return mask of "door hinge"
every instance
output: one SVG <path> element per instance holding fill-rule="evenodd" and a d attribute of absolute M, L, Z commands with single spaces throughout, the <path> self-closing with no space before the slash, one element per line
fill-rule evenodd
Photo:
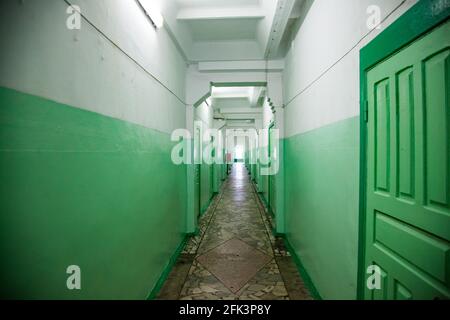
<path fill-rule="evenodd" d="M 369 110 L 368 112 L 369 106 L 369 104 L 367 100 L 366 99 L 364 106 L 364 120 L 367 124 L 369 116 Z"/>

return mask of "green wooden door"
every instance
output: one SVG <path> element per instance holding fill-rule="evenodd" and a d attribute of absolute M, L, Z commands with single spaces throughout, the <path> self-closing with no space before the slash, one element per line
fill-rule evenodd
<path fill-rule="evenodd" d="M 367 162 L 367 200 L 365 254 L 365 266 L 375 265 L 381 269 L 381 289 L 370 290 L 365 286 L 365 299 L 450 299 L 450 94 L 450 24 L 447 22 L 367 72 L 368 121 Z"/>

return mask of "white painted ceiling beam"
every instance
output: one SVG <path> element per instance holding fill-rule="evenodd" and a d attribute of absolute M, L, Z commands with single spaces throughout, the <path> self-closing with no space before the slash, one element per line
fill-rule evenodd
<path fill-rule="evenodd" d="M 290 19 L 295 19 L 300 18 L 303 12 L 303 7 L 305 0 L 296 0 L 296 2 L 290 16 Z"/>
<path fill-rule="evenodd" d="M 240 120 L 245 119 L 245 120 L 249 119 L 251 120 L 262 119 L 262 114 L 222 114 L 222 117 L 227 120 Z"/>
<path fill-rule="evenodd" d="M 284 70 L 285 64 L 284 60 L 269 60 L 268 62 L 264 60 L 252 60 L 248 61 L 218 61 L 198 62 L 198 71 L 203 72 L 217 72 L 221 71 L 228 72 L 236 71 L 245 72 L 266 71 L 275 72 L 280 72 Z"/>
<path fill-rule="evenodd" d="M 252 108 L 254 108 L 258 106 L 259 105 L 257 105 L 260 98 L 265 92 L 266 89 L 262 87 L 253 87 L 252 93 L 250 97 L 250 104 Z"/>
<path fill-rule="evenodd" d="M 234 125 L 228 125 L 227 124 L 226 129 L 233 130 L 245 132 L 244 128 L 245 129 L 255 128 L 255 124 L 248 124 L 236 125 L 232 124 Z"/>
<path fill-rule="evenodd" d="M 256 123 L 252 120 L 228 120 L 227 122 L 227 126 L 233 126 L 237 127 L 248 126 L 254 126 L 255 124 Z"/>
<path fill-rule="evenodd" d="M 265 55 L 268 58 L 275 56 L 278 52 L 279 47 L 281 42 L 290 18 L 296 4 L 296 0 L 279 0 L 277 8 L 270 33 L 270 36 Z"/>
<path fill-rule="evenodd" d="M 216 104 L 228 104 L 226 103 L 230 101 L 230 99 L 234 99 L 231 101 L 237 101 L 242 102 L 240 103 L 250 104 L 250 100 L 248 95 L 241 93 L 237 93 L 235 94 L 231 93 L 227 94 L 223 93 L 223 94 L 213 96 L 213 99 Z"/>
<path fill-rule="evenodd" d="M 244 135 L 246 133 L 244 132 L 250 129 L 256 129 L 255 126 L 255 124 L 251 124 L 253 125 L 248 125 L 243 128 L 243 126 L 226 126 L 225 129 L 231 131 L 235 131 L 236 133 L 243 132 Z"/>
<path fill-rule="evenodd" d="M 232 92 L 226 93 L 228 92 L 223 92 L 217 93 L 213 92 L 213 99 L 218 99 L 220 100 L 230 98 L 246 99 L 249 100 L 249 95 L 251 94 L 244 92 Z"/>
<path fill-rule="evenodd" d="M 223 114 L 262 114 L 262 108 L 256 109 L 258 108 L 221 108 L 220 111 Z"/>
<path fill-rule="evenodd" d="M 177 16 L 177 20 L 181 21 L 202 20 L 211 20 L 234 19 L 263 19 L 265 16 L 264 12 L 258 7 L 231 7 L 229 8 L 184 8 L 179 11 Z"/>

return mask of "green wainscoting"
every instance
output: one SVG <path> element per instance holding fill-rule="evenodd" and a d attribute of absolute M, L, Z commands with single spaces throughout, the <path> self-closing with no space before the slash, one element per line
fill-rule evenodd
<path fill-rule="evenodd" d="M 286 139 L 285 144 L 285 192 L 286 237 L 305 269 L 318 292 L 323 299 L 356 299 L 358 250 L 358 210 L 359 188 L 359 117 L 355 117 Z"/>
<path fill-rule="evenodd" d="M 0 88 L 0 255 L 1 259 L 0 294 L 1 298 L 60 299 L 146 299 L 184 238 L 186 203 L 186 167 L 173 165 L 170 156 L 173 144 L 168 134 L 4 88 Z M 81 291 L 69 291 L 66 287 L 66 268 L 70 265 L 81 266 Z"/>
<path fill-rule="evenodd" d="M 205 163 L 201 163 L 201 173 L 200 178 L 201 176 L 200 189 L 200 204 L 201 214 L 204 214 L 208 208 L 211 202 L 211 200 L 214 194 L 213 192 L 213 188 L 212 179 L 213 181 L 212 172 L 213 174 L 212 169 L 213 165 L 209 165 Z"/>
<path fill-rule="evenodd" d="M 261 185 L 260 184 L 261 191 L 260 189 L 261 194 L 264 199 L 264 201 L 268 207 L 269 203 L 269 176 L 267 175 L 261 175 L 260 177 Z"/>

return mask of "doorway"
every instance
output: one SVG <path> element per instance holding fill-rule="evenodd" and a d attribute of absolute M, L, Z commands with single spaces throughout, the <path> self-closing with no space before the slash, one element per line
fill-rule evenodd
<path fill-rule="evenodd" d="M 450 262 L 448 258 L 450 247 L 450 116 L 449 96 L 450 24 L 448 20 L 448 9 L 437 13 L 431 2 L 421 1 L 370 44 L 361 51 L 361 99 L 362 103 L 361 142 L 361 181 L 360 252 L 359 297 L 365 299 L 450 299 Z M 375 271 L 380 278 L 378 287 L 367 287 L 368 270 Z M 430 12 L 424 20 L 424 12 Z"/>

